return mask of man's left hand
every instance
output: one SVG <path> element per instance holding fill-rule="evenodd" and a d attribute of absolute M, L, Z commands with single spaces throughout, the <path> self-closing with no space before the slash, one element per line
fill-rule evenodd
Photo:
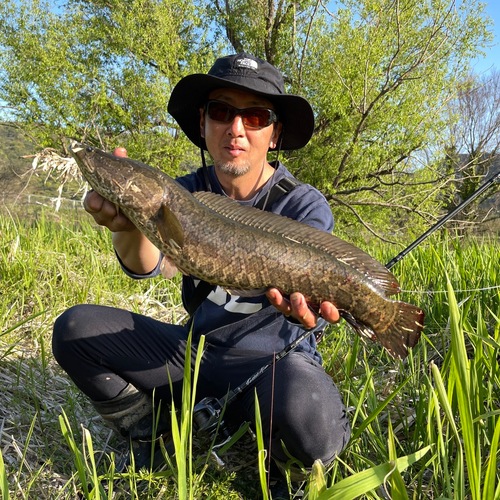
<path fill-rule="evenodd" d="M 305 298 L 301 293 L 295 292 L 290 295 L 290 299 L 285 298 L 279 290 L 273 288 L 267 291 L 266 295 L 269 301 L 281 312 L 287 316 L 291 316 L 300 322 L 307 330 L 315 327 L 317 322 L 317 317 L 308 306 Z M 320 312 L 322 317 L 327 321 L 331 323 L 335 323 L 339 321 L 340 317 L 338 309 L 330 302 L 324 301 L 320 306 Z"/>

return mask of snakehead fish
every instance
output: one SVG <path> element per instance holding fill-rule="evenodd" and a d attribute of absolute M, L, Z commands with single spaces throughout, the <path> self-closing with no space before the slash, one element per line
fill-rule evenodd
<path fill-rule="evenodd" d="M 402 359 L 418 341 L 423 327 L 424 312 L 419 307 L 387 298 L 401 291 L 397 280 L 384 266 L 369 255 L 351 244 L 328 233 L 282 216 L 240 204 L 229 198 L 209 192 L 199 192 L 192 194 L 163 172 L 128 158 L 118 157 L 74 141 L 71 146 L 72 153 L 85 178 L 96 192 L 116 205 L 161 252 L 171 258 L 179 270 L 184 273 L 220 286 L 230 292 L 243 296 L 260 295 L 273 286 L 285 294 L 301 292 L 313 308 L 324 301 L 331 301 L 358 333 L 373 340 L 378 339 L 392 356 Z"/>

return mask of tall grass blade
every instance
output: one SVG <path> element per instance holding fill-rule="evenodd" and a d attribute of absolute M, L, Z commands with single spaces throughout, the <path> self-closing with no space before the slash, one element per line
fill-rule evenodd
<path fill-rule="evenodd" d="M 187 472 L 186 468 L 187 446 L 186 435 L 184 431 L 184 425 L 186 421 L 186 415 L 183 414 L 187 405 L 185 400 L 188 396 L 187 389 L 190 385 L 191 378 L 190 371 L 191 349 L 191 339 L 189 335 L 186 347 L 185 367 L 184 376 L 183 395 L 179 419 L 177 419 L 173 394 L 173 388 L 171 384 L 172 402 L 172 408 L 171 412 L 172 418 L 172 437 L 175 451 L 176 475 L 177 485 L 179 500 L 187 500 Z"/>
<path fill-rule="evenodd" d="M 24 324 L 42 315 L 47 312 L 47 309 L 46 309 L 39 312 L 33 314 L 19 322 L 11 327 L 0 333 L 0 337 L 2 337 L 12 332 Z"/>
<path fill-rule="evenodd" d="M 91 435 L 89 431 L 82 426 L 83 436 L 83 446 L 81 452 L 77 445 L 67 416 L 63 410 L 63 414 L 59 418 L 60 426 L 63 434 L 73 456 L 84 497 L 89 500 L 101 500 L 106 494 L 99 475 L 98 475 Z M 88 464 L 85 449 L 86 448 L 88 452 L 88 458 L 90 465 Z M 112 493 L 112 486 L 110 490 Z"/>
<path fill-rule="evenodd" d="M 26 437 L 25 444 L 22 456 L 20 461 L 20 465 L 17 476 L 19 478 L 21 477 L 22 469 L 24 465 L 26 462 L 26 455 L 29 449 L 29 443 L 31 439 L 38 415 L 37 411 L 33 418 L 31 423 L 30 428 Z M 28 493 L 26 490 L 24 493 Z"/>
<path fill-rule="evenodd" d="M 499 350 L 500 348 L 500 343 L 492 338 L 490 337 L 485 337 L 476 332 L 472 331 L 468 332 L 471 337 L 474 337 L 481 340 L 484 344 L 487 344 L 490 348 Z"/>
<path fill-rule="evenodd" d="M 399 393 L 408 382 L 410 378 L 406 378 L 401 384 L 399 384 L 396 388 L 385 400 L 380 403 L 377 407 L 368 417 L 364 419 L 362 423 L 356 430 L 353 434 L 350 441 L 351 442 L 355 441 L 364 431 L 377 417 L 387 406 Z M 369 384 L 367 382 L 362 392 L 360 399 L 360 403 L 365 400 L 364 396 Z"/>
<path fill-rule="evenodd" d="M 364 412 L 364 407 L 363 402 L 365 401 L 371 379 L 372 379 L 373 371 L 368 371 L 366 381 L 358 397 L 358 402 L 356 405 L 356 409 L 352 419 L 353 423 L 358 421 L 358 417 L 360 413 Z M 371 421 L 369 423 L 365 417 L 361 425 L 363 426 L 361 430 L 358 429 L 351 437 L 350 442 L 353 442 L 363 431 L 367 427 Z"/>
<path fill-rule="evenodd" d="M 483 500 L 498 500 L 500 497 L 500 481 L 499 481 L 495 492 L 495 482 L 497 478 L 497 453 L 500 436 L 500 418 L 498 418 L 496 423 L 495 430 L 491 444 L 489 460 L 484 480 Z"/>
<path fill-rule="evenodd" d="M 193 417 L 196 400 L 196 391 L 199 373 L 199 370 L 203 354 L 205 340 L 205 336 L 201 334 L 197 348 L 197 353 L 193 375 L 193 381 L 191 389 L 191 400 L 189 416 L 189 425 L 187 429 L 189 432 L 189 458 L 190 456 L 189 465 L 190 487 L 190 498 L 192 498 L 194 493 L 192 455 L 193 457 L 193 437 L 192 432 L 194 428 L 193 425 Z M 202 479 L 203 473 L 199 475 L 198 480 Z"/>
<path fill-rule="evenodd" d="M 308 492 L 307 499 L 310 500 L 317 500 L 319 497 L 327 488 L 325 474 L 325 468 L 321 460 L 316 460 L 313 464 L 311 473 L 309 477 L 307 491 Z"/>
<path fill-rule="evenodd" d="M 453 411 L 450 405 L 447 393 L 438 367 L 431 361 L 431 369 L 436 386 L 439 401 L 448 420 L 451 429 L 455 438 L 457 449 L 457 455 L 455 461 L 455 468 L 454 481 L 455 487 L 454 498 L 457 500 L 462 500 L 465 496 L 465 486 L 464 463 L 462 443 L 460 434 L 455 423 Z"/>
<path fill-rule="evenodd" d="M 462 429 L 462 435 L 466 459 L 468 476 L 470 485 L 472 500 L 480 500 L 480 470 L 478 456 L 480 452 L 480 444 L 477 438 L 473 422 L 471 385 L 470 376 L 471 376 L 469 362 L 466 349 L 460 314 L 451 282 L 447 279 L 449 309 L 450 315 L 451 348 L 453 354 L 452 363 L 457 376 L 455 381 L 456 385 L 456 394 Z M 477 385 L 474 390 L 477 394 Z"/>
<path fill-rule="evenodd" d="M 392 500 L 409 500 L 405 485 L 403 479 L 399 470 L 398 470 L 396 466 L 390 476 L 391 490 L 391 496 Z M 392 423 L 389 417 L 388 422 L 388 438 L 389 458 L 391 462 L 396 463 L 397 457 L 395 442 L 395 439 L 392 426 Z"/>
<path fill-rule="evenodd" d="M 435 391 L 432 391 L 431 396 L 434 412 L 437 430 L 436 438 L 438 450 L 441 460 L 441 465 L 445 478 L 445 491 L 449 499 L 453 497 L 451 482 L 450 479 L 451 475 L 450 475 L 448 451 L 445 440 L 446 439 L 442 423 L 439 401 Z M 428 426 L 433 426 L 432 422 L 429 417 Z M 431 410 L 428 415 L 432 415 Z M 433 442 L 432 438 L 430 442 Z"/>
<path fill-rule="evenodd" d="M 84 456 L 76 444 L 73 433 L 66 414 L 63 409 L 63 414 L 59 416 L 60 426 L 64 437 L 72 453 L 77 471 L 81 484 L 85 498 L 91 498 L 89 493 Z"/>
<path fill-rule="evenodd" d="M 320 495 L 317 500 L 353 500 L 374 490 L 384 483 L 388 475 L 392 473 L 396 468 L 399 472 L 406 470 L 409 466 L 418 461 L 430 451 L 431 446 L 427 446 L 422 449 L 414 453 L 363 471 L 348 477 L 340 481 Z"/>
<path fill-rule="evenodd" d="M 1 447 L 0 449 L 0 491 L 2 500 L 10 500 L 9 488 L 5 466 L 1 450 Z"/>
<path fill-rule="evenodd" d="M 265 467 L 266 455 L 266 451 L 264 445 L 260 408 L 258 400 L 257 391 L 255 391 L 255 409 L 256 429 L 256 433 L 258 452 L 258 466 L 260 482 L 263 496 L 263 500 L 269 500 L 267 485 L 266 471 Z"/>
<path fill-rule="evenodd" d="M 92 440 L 91 436 L 89 431 L 82 426 L 82 429 L 84 437 L 84 443 L 86 443 L 88 451 L 88 455 L 90 463 L 90 467 L 87 463 L 87 470 L 90 470 L 91 474 L 91 481 L 93 485 L 93 489 L 91 493 L 93 500 L 100 500 L 102 495 L 106 496 L 103 487 L 98 477 L 96 465 Z"/>
<path fill-rule="evenodd" d="M 250 426 L 250 422 L 245 422 L 237 431 L 232 434 L 229 440 L 219 447 L 218 453 L 223 454 L 228 450 L 240 439 L 245 435 L 248 430 Z"/>
<path fill-rule="evenodd" d="M 192 418 L 196 392 L 196 384 L 198 379 L 199 369 L 203 352 L 205 337 L 201 335 L 198 345 L 193 376 L 191 378 L 191 362 L 192 342 L 191 331 L 187 338 L 184 371 L 182 401 L 179 421 L 176 414 L 172 382 L 170 378 L 170 387 L 172 395 L 172 405 L 171 409 L 172 423 L 171 427 L 175 453 L 174 457 L 176 465 L 176 476 L 179 500 L 187 500 L 189 491 L 189 497 L 192 498 L 194 489 L 192 461 L 192 439 L 193 423 Z M 171 460 L 167 457 L 167 460 L 172 467 Z"/>

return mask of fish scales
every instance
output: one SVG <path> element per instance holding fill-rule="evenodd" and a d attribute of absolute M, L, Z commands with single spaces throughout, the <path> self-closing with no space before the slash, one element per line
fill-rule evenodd
<path fill-rule="evenodd" d="M 326 300 L 334 303 L 359 334 L 380 341 L 393 356 L 403 359 L 418 341 L 423 328 L 424 312 L 416 306 L 387 298 L 400 291 L 396 279 L 383 265 L 356 247 L 334 236 L 285 217 L 238 204 L 233 200 L 208 192 L 191 194 L 174 180 L 162 172 L 136 161 L 117 157 L 74 141 L 71 150 L 84 176 L 95 191 L 116 205 L 165 255 L 169 256 L 182 272 L 244 295 L 260 294 L 274 286 L 286 294 L 297 291 L 303 294 L 311 305 L 317 306 Z"/>

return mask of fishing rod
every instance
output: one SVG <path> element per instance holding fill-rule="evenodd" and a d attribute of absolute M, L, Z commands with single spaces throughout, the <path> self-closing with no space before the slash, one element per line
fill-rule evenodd
<path fill-rule="evenodd" d="M 247 388 L 268 369 L 292 351 L 302 342 L 308 338 L 315 331 L 306 330 L 282 350 L 274 354 L 273 358 L 245 381 L 233 390 L 229 391 L 226 395 L 218 399 L 211 397 L 205 398 L 195 405 L 193 413 L 193 425 L 198 435 L 205 435 L 212 436 L 218 427 L 224 427 L 223 423 L 220 419 L 223 408 L 227 407 L 235 400 L 237 396 Z"/>
<path fill-rule="evenodd" d="M 498 179 L 500 179 L 500 170 L 490 178 L 471 195 L 446 215 L 433 226 L 386 264 L 387 269 L 391 268 L 429 236 L 447 222 L 451 218 L 472 202 L 476 198 L 485 191 Z"/>

